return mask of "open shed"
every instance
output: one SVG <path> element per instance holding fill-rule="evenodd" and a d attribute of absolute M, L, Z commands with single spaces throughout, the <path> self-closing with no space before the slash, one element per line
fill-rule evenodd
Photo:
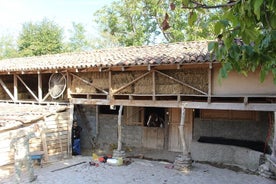
<path fill-rule="evenodd" d="M 241 165 L 255 171 L 264 155 L 273 165 L 276 161 L 275 113 L 276 109 L 276 87 L 273 83 L 273 78 L 271 73 L 262 84 L 259 80 L 258 71 L 250 73 L 246 77 L 235 72 L 231 72 L 228 77 L 219 83 L 218 75 L 221 64 L 208 53 L 208 41 L 198 41 L 135 47 L 125 47 L 97 50 L 89 52 L 71 53 L 33 57 L 6 59 L 0 61 L 0 102 L 16 105 L 24 104 L 42 106 L 51 106 L 55 104 L 63 104 L 68 108 L 65 120 L 68 128 L 59 135 L 64 136 L 65 132 L 69 142 L 71 134 L 71 126 L 73 119 L 78 120 L 84 129 L 81 139 L 83 151 L 112 146 L 120 153 L 130 148 L 150 149 L 152 154 L 156 153 L 165 152 L 164 157 L 169 158 L 169 154 L 175 153 L 182 155 L 181 160 L 189 159 L 201 161 Z M 71 144 L 67 143 L 66 154 L 70 156 Z"/>

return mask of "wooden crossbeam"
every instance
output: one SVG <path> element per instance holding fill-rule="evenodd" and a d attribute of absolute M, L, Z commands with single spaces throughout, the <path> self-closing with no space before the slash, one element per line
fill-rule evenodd
<path fill-rule="evenodd" d="M 198 92 L 207 96 L 208 94 L 207 93 L 196 88 L 192 86 L 177 79 L 164 73 L 157 70 L 155 71 L 162 75 L 180 84 L 182 84 L 182 85 L 192 89 Z"/>
<path fill-rule="evenodd" d="M 16 75 L 17 77 L 26 88 L 29 92 L 35 99 L 37 101 L 39 101 L 38 97 L 33 93 L 33 92 L 26 84 L 22 79 L 20 76 Z"/>
<path fill-rule="evenodd" d="M 108 92 L 100 88 L 95 86 L 96 85 L 92 85 L 94 84 L 82 78 L 75 74 L 71 73 L 69 74 L 71 75 L 82 81 L 87 84 L 97 89 L 106 94 L 108 94 Z"/>
<path fill-rule="evenodd" d="M 6 85 L 3 81 L 4 80 L 0 79 L 0 83 L 1 85 L 8 95 L 14 102 L 15 100 L 15 98 L 14 97 Z"/>

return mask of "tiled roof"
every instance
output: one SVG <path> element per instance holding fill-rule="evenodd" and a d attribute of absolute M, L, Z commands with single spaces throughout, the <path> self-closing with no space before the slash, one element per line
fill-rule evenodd
<path fill-rule="evenodd" d="M 42 118 L 56 113 L 58 111 L 67 107 L 65 106 L 57 106 L 51 105 L 53 106 L 47 106 L 27 104 L 14 104 L 0 103 L 0 110 L 1 108 L 0 115 L 0 132 L 2 131 L 20 127 L 24 124 L 29 123 L 35 121 L 37 121 Z"/>
<path fill-rule="evenodd" d="M 47 55 L 32 57 L 17 58 L 0 60 L 0 72 L 32 71 L 54 70 L 58 70 L 74 68 L 84 68 L 99 67 L 122 66 L 144 65 L 153 64 L 169 64 L 200 63 L 210 61 L 210 56 L 208 52 L 208 41 L 193 41 L 191 42 L 185 42 L 154 45 L 150 46 L 130 47 L 123 47 L 106 49 L 96 50 L 88 52 L 81 52 L 67 53 L 51 55 Z"/>

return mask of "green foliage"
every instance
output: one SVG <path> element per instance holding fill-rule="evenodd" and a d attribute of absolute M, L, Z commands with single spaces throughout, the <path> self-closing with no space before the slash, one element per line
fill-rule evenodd
<path fill-rule="evenodd" d="M 69 42 L 66 47 L 65 50 L 65 51 L 70 52 L 75 52 L 88 50 L 91 48 L 88 40 L 85 35 L 86 31 L 84 27 L 81 23 L 77 23 L 73 22 L 72 24 L 73 28 L 72 30 L 69 30 L 70 34 Z"/>
<path fill-rule="evenodd" d="M 101 32 L 106 35 L 109 34 L 113 39 L 118 41 L 120 45 L 127 46 L 150 44 L 160 42 L 175 42 L 192 40 L 209 39 L 214 37 L 211 31 L 212 25 L 209 24 L 210 15 L 211 11 L 204 11 L 206 14 L 199 14 L 197 9 L 190 13 L 189 11 L 185 11 L 181 8 L 182 2 L 181 0 L 177 0 L 171 5 L 171 1 L 163 0 L 125 0 L 114 2 L 110 5 L 102 8 L 95 13 L 96 21 L 100 26 Z"/>
<path fill-rule="evenodd" d="M 4 59 L 9 58 L 17 57 L 18 55 L 16 47 L 14 38 L 10 35 L 5 35 L 7 36 L 1 36 L 0 39 L 0 59 Z"/>
<path fill-rule="evenodd" d="M 62 40 L 63 32 L 61 28 L 52 21 L 50 21 L 46 19 L 42 21 L 37 23 L 33 23 L 31 22 L 23 24 L 22 32 L 20 33 L 18 41 L 18 48 L 21 56 L 35 56 L 49 54 L 54 54 L 59 53 L 62 51 L 63 45 Z"/>
<path fill-rule="evenodd" d="M 238 0 L 229 2 L 233 4 L 227 4 L 227 3 L 211 7 L 214 9 L 220 9 L 221 11 L 219 16 L 215 15 L 211 18 L 214 23 L 214 33 L 222 37 L 218 44 L 211 42 L 208 49 L 213 52 L 222 63 L 222 67 L 220 73 L 220 77 L 226 77 L 229 71 L 234 70 L 245 75 L 250 71 L 256 71 L 256 69 L 260 69 L 260 80 L 264 81 L 268 73 L 272 73 L 274 77 L 274 83 L 276 84 L 276 40 L 276 0 Z M 205 0 L 199 1 L 185 1 L 186 7 L 183 9 L 188 9 L 192 12 L 196 10 L 209 8 L 213 5 L 209 1 Z M 190 17 L 192 23 L 194 18 Z"/>

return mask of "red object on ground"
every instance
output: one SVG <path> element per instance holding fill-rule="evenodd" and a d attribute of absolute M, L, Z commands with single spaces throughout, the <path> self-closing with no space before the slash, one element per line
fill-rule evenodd
<path fill-rule="evenodd" d="M 99 157 L 98 160 L 100 162 L 105 162 L 105 161 L 104 157 Z"/>

